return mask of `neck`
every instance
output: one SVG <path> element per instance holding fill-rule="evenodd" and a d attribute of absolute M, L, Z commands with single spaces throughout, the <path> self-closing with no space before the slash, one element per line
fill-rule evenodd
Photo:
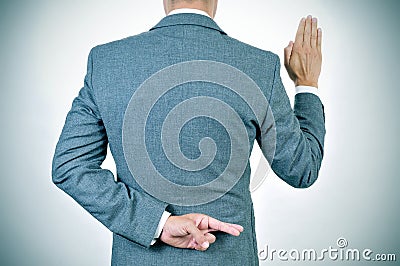
<path fill-rule="evenodd" d="M 191 9 L 195 9 L 203 11 L 207 13 L 210 17 L 214 18 L 215 16 L 215 12 L 214 12 L 212 7 L 208 6 L 206 6 L 203 2 L 197 1 L 190 3 L 182 1 L 183 2 L 178 2 L 172 6 L 166 8 L 166 14 L 168 14 L 172 11 L 178 9 L 186 8 Z"/>

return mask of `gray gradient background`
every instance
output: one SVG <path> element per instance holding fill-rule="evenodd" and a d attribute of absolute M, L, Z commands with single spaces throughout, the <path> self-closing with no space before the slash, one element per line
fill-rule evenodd
<path fill-rule="evenodd" d="M 253 193 L 259 249 L 266 244 L 275 249 L 310 248 L 320 249 L 335 245 L 336 239 L 342 235 L 348 240 L 350 248 L 369 248 L 377 252 L 396 253 L 399 261 L 400 232 L 399 199 L 398 189 L 400 180 L 397 168 L 399 160 L 399 121 L 398 112 L 400 61 L 398 49 L 399 39 L 398 29 L 400 5 L 398 1 L 309 1 L 221 0 L 216 21 L 230 36 L 282 55 L 284 47 L 294 36 L 299 18 L 310 13 L 319 17 L 324 33 L 323 49 L 324 63 L 320 86 L 322 99 L 325 105 L 327 129 L 325 157 L 319 179 L 314 186 L 306 190 L 295 190 L 270 174 L 262 187 Z M 1 95 L 0 100 L 1 144 L 0 163 L 1 167 L 0 192 L 0 265 L 109 265 L 111 254 L 111 233 L 51 183 L 50 171 L 52 155 L 67 112 L 83 83 L 89 50 L 93 46 L 146 31 L 163 17 L 162 0 L 131 1 L 61 1 L 49 0 L 21 1 L 0 1 L 0 75 Z M 289 96 L 293 98 L 293 87 L 282 68 L 282 74 Z M 264 265 L 304 265 L 304 262 L 268 262 Z M 326 261 L 320 265 L 340 265 L 343 263 Z M 105 167 L 114 168 L 112 160 L 108 157 Z M 345 265 L 366 265 L 375 263 L 351 263 Z M 379 264 L 396 265 L 388 262 Z"/>

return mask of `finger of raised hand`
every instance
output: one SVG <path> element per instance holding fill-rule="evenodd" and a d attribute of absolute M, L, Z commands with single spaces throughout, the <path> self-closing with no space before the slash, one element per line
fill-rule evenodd
<path fill-rule="evenodd" d="M 311 35 L 312 21 L 312 17 L 310 14 L 307 18 L 305 22 L 304 34 L 303 41 L 303 46 L 305 47 L 309 47 L 311 44 Z"/>
<path fill-rule="evenodd" d="M 300 21 L 296 35 L 295 40 L 295 41 L 294 45 L 298 46 L 302 46 L 304 39 L 305 21 L 307 20 L 304 18 L 303 17 Z"/>
<path fill-rule="evenodd" d="M 284 60 L 285 60 L 284 62 L 285 66 L 288 66 L 290 61 L 291 54 L 293 49 L 293 43 L 291 40 L 289 44 L 284 50 Z"/>
<path fill-rule="evenodd" d="M 311 46 L 312 48 L 316 48 L 317 46 L 318 31 L 317 22 L 318 24 L 317 19 L 318 18 L 312 18 L 311 29 Z"/>
<path fill-rule="evenodd" d="M 317 48 L 319 52 L 321 52 L 322 38 L 322 29 L 318 28 L 317 33 Z"/>

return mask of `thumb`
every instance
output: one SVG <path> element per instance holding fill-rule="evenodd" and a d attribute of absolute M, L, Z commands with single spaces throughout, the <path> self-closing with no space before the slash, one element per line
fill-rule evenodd
<path fill-rule="evenodd" d="M 193 237 L 201 250 L 206 250 L 209 246 L 209 242 L 208 242 L 206 237 L 194 224 L 190 224 L 190 226 L 188 226 L 188 231 Z"/>
<path fill-rule="evenodd" d="M 293 43 L 291 40 L 288 45 L 284 50 L 284 62 L 285 66 L 288 66 L 290 61 L 291 54 L 292 54 L 293 47 Z"/>

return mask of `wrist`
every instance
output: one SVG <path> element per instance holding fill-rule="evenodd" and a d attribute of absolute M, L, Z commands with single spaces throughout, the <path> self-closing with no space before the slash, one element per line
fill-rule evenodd
<path fill-rule="evenodd" d="M 298 86 L 306 86 L 318 88 L 318 81 L 310 81 L 296 80 L 295 83 L 296 88 Z"/>
<path fill-rule="evenodd" d="M 169 211 L 164 211 L 164 213 L 163 213 L 158 226 L 155 234 L 154 238 L 159 239 L 160 239 L 165 227 L 167 223 L 167 222 L 171 216 L 171 213 L 167 212 Z"/>

